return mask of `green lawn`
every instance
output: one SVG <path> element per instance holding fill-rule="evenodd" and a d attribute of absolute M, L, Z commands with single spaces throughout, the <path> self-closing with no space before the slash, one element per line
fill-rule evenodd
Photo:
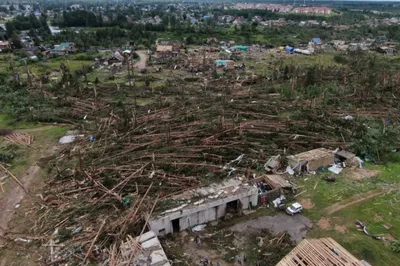
<path fill-rule="evenodd" d="M 16 121 L 11 117 L 7 115 L 3 114 L 0 114 L 0 129 L 24 129 L 33 128 L 37 126 L 37 124 L 36 123 L 20 121 Z"/>
<path fill-rule="evenodd" d="M 355 222 L 359 220 L 366 224 L 369 232 L 375 235 L 385 235 L 389 234 L 396 239 L 400 238 L 400 192 L 398 186 L 400 183 L 400 163 L 390 163 L 384 166 L 379 166 L 369 165 L 366 167 L 376 170 L 381 170 L 380 174 L 376 177 L 360 181 L 354 181 L 344 177 L 342 174 L 337 177 L 337 181 L 333 183 L 329 183 L 324 180 L 324 174 L 315 175 L 309 176 L 298 181 L 298 185 L 302 186 L 302 191 L 308 190 L 300 196 L 300 200 L 310 199 L 314 206 L 310 209 L 304 211 L 304 214 L 316 223 L 323 217 L 330 221 L 331 228 L 321 228 L 316 224 L 313 230 L 309 233 L 308 237 L 332 237 L 352 253 L 360 259 L 364 259 L 373 265 L 382 266 L 387 266 L 400 265 L 400 255 L 393 252 L 389 246 L 390 241 L 386 242 L 375 240 L 356 229 Z M 373 190 L 379 191 L 382 188 L 385 193 L 347 207 L 328 216 L 324 209 L 337 202 L 345 201 L 356 194 L 361 194 Z M 346 233 L 335 230 L 336 225 L 346 227 Z M 386 224 L 392 226 L 389 230 L 382 226 Z M 314 185 L 318 182 L 319 183 L 314 191 Z"/>

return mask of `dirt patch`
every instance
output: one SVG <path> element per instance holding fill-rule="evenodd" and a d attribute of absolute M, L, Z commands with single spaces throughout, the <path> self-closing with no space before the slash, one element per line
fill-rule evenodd
<path fill-rule="evenodd" d="M 335 230 L 341 233 L 346 233 L 347 229 L 347 228 L 348 227 L 344 226 L 335 225 Z"/>
<path fill-rule="evenodd" d="M 300 199 L 299 202 L 303 207 L 305 209 L 312 209 L 315 205 L 316 204 L 312 203 L 311 199 L 307 198 L 305 199 Z"/>
<path fill-rule="evenodd" d="M 379 189 L 377 190 L 370 191 L 368 192 L 363 194 L 359 194 L 352 197 L 341 202 L 339 202 L 328 207 L 323 211 L 328 215 L 330 215 L 334 213 L 350 206 L 361 202 L 366 200 L 380 195 L 386 192 Z"/>
<path fill-rule="evenodd" d="M 371 178 L 378 175 L 381 172 L 377 170 L 373 170 L 365 168 L 354 168 L 356 169 L 351 169 L 346 173 L 346 177 L 350 178 L 351 179 L 360 181 L 366 179 Z"/>
<path fill-rule="evenodd" d="M 390 241 L 392 241 L 396 240 L 396 238 L 390 234 L 385 234 L 385 238 Z"/>
<path fill-rule="evenodd" d="M 320 228 L 324 230 L 328 230 L 332 228 L 330 223 L 330 219 L 326 218 L 321 218 L 317 223 L 317 224 Z"/>
<path fill-rule="evenodd" d="M 383 221 L 383 217 L 378 214 L 375 214 L 374 219 L 375 222 L 382 222 Z"/>
<path fill-rule="evenodd" d="M 273 234 L 277 234 L 286 231 L 290 235 L 292 240 L 298 243 L 306 236 L 308 230 L 312 228 L 312 222 L 306 217 L 300 214 L 289 216 L 285 214 L 281 213 L 274 216 L 264 216 L 245 222 L 234 225 L 229 229 L 232 231 L 250 234 L 259 232 L 264 229 L 270 230 Z"/>
<path fill-rule="evenodd" d="M 145 51 L 136 51 L 136 52 L 140 58 L 140 59 L 136 64 L 135 62 L 134 67 L 136 67 L 140 69 L 145 69 L 146 67 L 147 57 L 146 53 L 148 52 Z"/>

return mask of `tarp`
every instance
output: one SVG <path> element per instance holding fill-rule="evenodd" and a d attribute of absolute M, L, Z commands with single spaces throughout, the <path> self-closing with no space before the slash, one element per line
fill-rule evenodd
<path fill-rule="evenodd" d="M 312 42 L 315 44 L 319 45 L 322 44 L 322 40 L 318 37 L 314 38 L 312 38 Z"/>
<path fill-rule="evenodd" d="M 294 51 L 294 47 L 288 46 L 288 45 L 284 48 L 285 50 L 285 51 L 292 54 Z"/>
<path fill-rule="evenodd" d="M 66 144 L 74 142 L 77 136 L 71 135 L 73 136 L 65 136 L 61 138 L 60 137 L 59 143 L 62 144 Z"/>

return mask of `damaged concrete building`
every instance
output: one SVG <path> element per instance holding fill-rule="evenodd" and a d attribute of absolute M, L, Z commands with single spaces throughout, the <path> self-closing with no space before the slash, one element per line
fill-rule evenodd
<path fill-rule="evenodd" d="M 164 235 L 171 233 L 179 232 L 199 224 L 203 224 L 223 217 L 228 213 L 240 213 L 242 210 L 251 208 L 258 204 L 258 191 L 256 187 L 247 184 L 235 179 L 231 179 L 219 184 L 214 184 L 208 187 L 191 190 L 172 198 L 175 202 L 179 202 L 181 205 L 177 207 L 152 216 L 149 222 L 150 228 L 158 235 Z"/>
<path fill-rule="evenodd" d="M 321 167 L 326 167 L 334 163 L 334 159 L 335 157 L 333 151 L 324 148 L 316 149 L 290 156 L 287 157 L 289 166 L 293 170 L 298 173 L 311 171 L 315 171 Z"/>

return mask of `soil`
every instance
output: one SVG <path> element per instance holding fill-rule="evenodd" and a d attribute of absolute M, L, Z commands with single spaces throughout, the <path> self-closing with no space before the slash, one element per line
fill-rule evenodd
<path fill-rule="evenodd" d="M 28 204 L 30 197 L 35 197 L 34 188 L 36 185 L 41 183 L 40 178 L 40 172 L 41 168 L 37 165 L 37 161 L 34 161 L 23 173 L 16 176 L 18 179 L 28 191 L 29 195 L 10 177 L 9 182 L 13 182 L 12 187 L 8 191 L 6 190 L 4 195 L 0 200 L 0 221 L 0 246 L 7 244 L 2 237 L 7 233 L 7 230 L 14 230 L 14 228 L 10 228 L 10 223 L 17 211 L 21 209 L 24 204 Z M 41 147 L 37 147 L 35 158 L 39 158 L 51 155 L 57 150 L 58 146 L 52 146 L 52 143 L 46 143 Z M 6 256 L 0 260 L 0 266 L 8 266 L 13 259 L 11 259 Z M 50 128 L 46 126 L 40 128 L 28 130 L 19 130 L 22 132 L 35 132 L 48 129 Z M 21 204 L 20 208 L 16 210 L 16 205 Z M 19 254 L 25 254 L 22 252 L 16 252 Z M 27 263 L 26 265 L 32 265 Z"/>
<path fill-rule="evenodd" d="M 371 178 L 378 175 L 380 172 L 377 170 L 373 170 L 365 168 L 356 168 L 352 169 L 346 173 L 346 177 L 347 177 L 351 179 L 360 181 L 366 179 Z"/>
<path fill-rule="evenodd" d="M 303 207 L 305 209 L 312 209 L 315 205 L 316 204 L 312 203 L 311 199 L 307 198 L 303 198 L 305 199 L 300 199 L 299 202 Z"/>
<path fill-rule="evenodd" d="M 349 199 L 347 199 L 344 201 L 336 203 L 326 208 L 324 212 L 328 215 L 331 215 L 343 209 L 348 207 L 366 200 L 380 195 L 385 193 L 386 192 L 379 189 L 378 190 L 374 190 L 367 192 L 363 194 L 359 194 L 354 196 Z"/>
<path fill-rule="evenodd" d="M 324 230 L 328 230 L 332 228 L 330 223 L 330 219 L 326 218 L 321 218 L 317 223 L 317 224 L 320 228 Z"/>
<path fill-rule="evenodd" d="M 386 239 L 390 240 L 388 241 L 393 241 L 397 239 L 390 234 L 385 234 Z"/>
<path fill-rule="evenodd" d="M 141 51 L 136 51 L 137 55 L 138 54 L 140 58 L 140 60 L 134 64 L 134 67 L 137 67 L 139 69 L 144 69 L 146 68 L 147 56 L 147 51 L 145 51 L 139 50 Z"/>
<path fill-rule="evenodd" d="M 255 219 L 241 223 L 235 225 L 230 228 L 231 231 L 245 233 L 249 234 L 253 233 L 257 233 L 264 229 L 270 230 L 273 234 L 277 234 L 286 231 L 290 235 L 292 240 L 298 243 L 305 237 L 307 233 L 312 227 L 312 221 L 303 215 L 299 214 L 293 216 L 289 216 L 286 214 L 281 213 L 274 216 L 265 216 L 259 217 Z"/>
<path fill-rule="evenodd" d="M 1 199 L 0 204 L 0 209 L 2 210 L 0 213 L 0 228 L 4 229 L 4 230 L 8 230 L 8 223 L 11 219 L 15 212 L 15 206 L 20 203 L 26 194 L 24 190 L 19 186 L 14 186 L 14 188 L 9 191 L 6 196 Z M 19 177 L 20 182 L 29 190 L 29 187 L 33 180 L 38 177 L 40 167 L 35 165 L 31 165 L 28 169 L 23 177 Z M 1 238 L 4 234 L 3 230 L 0 231 L 0 245 L 1 243 Z"/>
<path fill-rule="evenodd" d="M 335 230 L 341 233 L 346 233 L 347 229 L 347 228 L 348 227 L 344 226 L 335 225 Z"/>

